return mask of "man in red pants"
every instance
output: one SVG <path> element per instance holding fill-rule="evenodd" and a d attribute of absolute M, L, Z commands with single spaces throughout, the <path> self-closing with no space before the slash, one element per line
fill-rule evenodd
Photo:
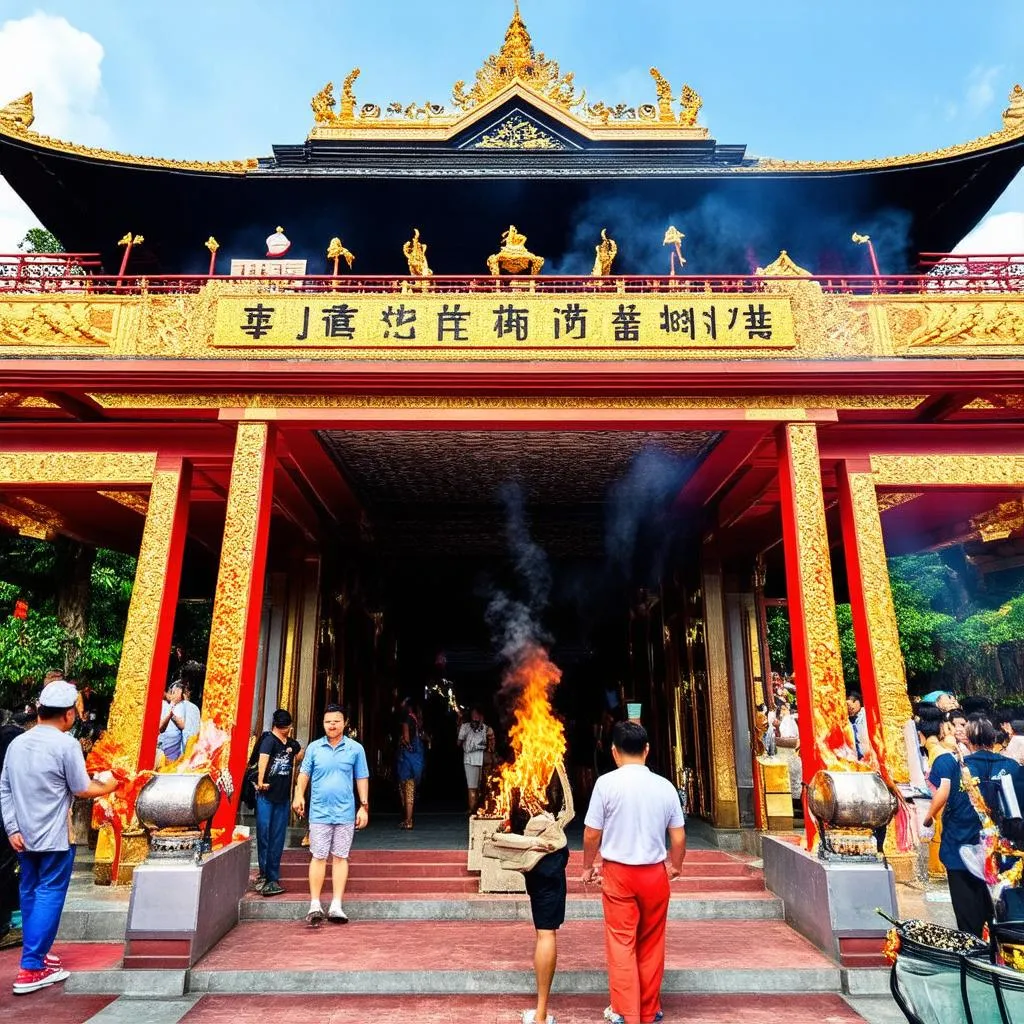
<path fill-rule="evenodd" d="M 665 964 L 665 934 L 670 893 L 669 882 L 680 875 L 685 854 L 685 823 L 677 792 L 668 780 L 652 773 L 645 764 L 649 751 L 647 732 L 638 722 L 618 722 L 612 733 L 612 753 L 617 769 L 597 779 L 585 820 L 583 884 L 602 879 L 606 951 L 611 1001 L 603 1016 L 612 1024 L 649 1024 L 662 1020 L 660 993 Z M 601 875 L 593 864 L 599 851 L 602 859 Z M 670 840 L 670 863 L 666 864 L 666 831 Z"/>

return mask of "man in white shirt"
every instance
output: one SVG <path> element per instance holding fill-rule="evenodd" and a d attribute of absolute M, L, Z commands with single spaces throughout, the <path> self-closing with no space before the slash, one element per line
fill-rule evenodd
<path fill-rule="evenodd" d="M 649 752 L 647 732 L 638 722 L 619 722 L 612 732 L 612 754 L 617 769 L 598 778 L 585 820 L 583 884 L 601 879 L 609 982 L 611 1001 L 604 1018 L 612 1024 L 647 1024 L 661 1019 L 660 992 L 665 962 L 665 934 L 670 893 L 669 881 L 680 875 L 685 854 L 685 823 L 677 792 L 669 781 L 648 771 L 645 763 Z M 666 864 L 666 830 L 670 840 L 670 864 Z M 600 876 L 593 863 L 599 851 L 602 862 Z"/>

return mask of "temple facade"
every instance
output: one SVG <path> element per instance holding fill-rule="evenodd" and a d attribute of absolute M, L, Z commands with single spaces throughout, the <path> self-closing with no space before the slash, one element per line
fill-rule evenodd
<path fill-rule="evenodd" d="M 323 706 L 343 701 L 382 772 L 394 693 L 454 681 L 459 700 L 483 698 L 497 686 L 479 595 L 481 575 L 500 581 L 508 550 L 502 484 L 518 480 L 535 539 L 568 589 L 551 594 L 548 626 L 573 715 L 589 723 L 595 693 L 641 703 L 658 767 L 686 787 L 693 812 L 720 831 L 779 824 L 757 757 L 756 708 L 769 694 L 764 595 L 785 600 L 790 617 L 804 779 L 851 762 L 835 599 L 849 596 L 873 751 L 870 762 L 893 784 L 909 778 L 902 730 L 911 715 L 885 556 L 997 531 L 1024 489 L 1024 361 L 1024 258 L 946 258 L 1024 165 L 1024 91 L 1017 85 L 993 134 L 943 151 L 836 164 L 748 158 L 743 146 L 717 143 L 700 121 L 701 96 L 652 70 L 652 102 L 635 108 L 585 101 L 570 76 L 537 52 L 517 10 L 501 48 L 445 106 L 361 103 L 356 71 L 313 97 L 309 138 L 262 158 L 203 165 L 99 151 L 35 134 L 30 95 L 0 109 L 0 171 L 70 253 L 0 258 L 0 525 L 33 536 L 69 535 L 140 555 L 107 739 L 109 757 L 130 775 L 152 767 L 178 599 L 213 596 L 203 713 L 213 765 L 229 794 L 219 824 L 232 826 L 250 739 L 276 706 L 291 708 L 302 742 L 314 736 Z M 607 526 L 635 460 L 654 449 L 663 455 L 655 522 L 617 534 Z M 250 227 L 258 209 L 275 211 L 266 244 Z M 105 853 L 115 878 L 125 851 L 112 839 Z M 112 832 L 132 822 L 127 802 Z M 621 559 L 607 537 L 626 537 Z M 714 216 L 731 226 L 714 239 Z"/>

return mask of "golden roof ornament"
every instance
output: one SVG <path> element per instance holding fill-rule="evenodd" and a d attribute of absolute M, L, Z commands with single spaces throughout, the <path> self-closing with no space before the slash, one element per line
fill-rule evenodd
<path fill-rule="evenodd" d="M 411 276 L 426 277 L 432 276 L 433 272 L 428 264 L 426 254 L 427 246 L 420 241 L 420 233 L 418 228 L 414 228 L 412 239 L 403 244 L 403 253 L 408 263 L 409 272 Z"/>
<path fill-rule="evenodd" d="M 330 240 L 326 254 L 327 258 L 333 261 L 333 272 L 336 276 L 338 272 L 339 259 L 344 258 L 349 269 L 352 268 L 355 258 L 354 254 L 344 246 L 339 237 L 335 236 Z"/>
<path fill-rule="evenodd" d="M 1002 114 L 1003 125 L 1005 130 L 1013 130 L 1024 129 L 1024 87 L 1020 84 L 1015 84 L 1009 95 L 1009 106 Z"/>
<path fill-rule="evenodd" d="M 681 111 L 679 119 L 681 124 L 686 127 L 696 126 L 699 112 L 703 104 L 702 98 L 689 84 L 684 84 L 680 98 Z"/>
<path fill-rule="evenodd" d="M 503 243 L 499 253 L 489 256 L 486 261 L 489 273 L 494 277 L 498 277 L 503 270 L 510 274 L 522 274 L 525 270 L 532 276 L 538 276 L 546 260 L 529 252 L 526 246 L 527 237 L 518 232 L 514 224 L 500 236 Z"/>
<path fill-rule="evenodd" d="M 781 250 L 779 256 L 774 261 L 764 268 L 758 267 L 755 271 L 755 276 L 774 277 L 813 277 L 812 273 L 796 264 L 788 254 L 787 250 Z"/>
<path fill-rule="evenodd" d="M 0 120 L 11 126 L 21 129 L 29 129 L 34 121 L 33 93 L 29 92 L 0 109 Z"/>
<path fill-rule="evenodd" d="M 595 261 L 591 276 L 597 277 L 610 275 L 613 263 L 618 251 L 617 243 L 608 237 L 606 229 L 602 228 L 601 233 L 601 241 L 595 248 Z"/>

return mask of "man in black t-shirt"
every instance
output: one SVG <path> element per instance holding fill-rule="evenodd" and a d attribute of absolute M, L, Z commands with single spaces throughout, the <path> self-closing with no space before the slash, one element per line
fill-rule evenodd
<path fill-rule="evenodd" d="M 292 718 L 288 710 L 280 709 L 273 713 L 271 731 L 263 736 L 258 751 L 256 793 L 256 821 L 259 873 L 255 885 L 256 891 L 265 896 L 275 896 L 286 892 L 280 884 L 280 863 L 288 827 L 294 771 L 302 752 L 300 744 L 290 737 Z"/>

